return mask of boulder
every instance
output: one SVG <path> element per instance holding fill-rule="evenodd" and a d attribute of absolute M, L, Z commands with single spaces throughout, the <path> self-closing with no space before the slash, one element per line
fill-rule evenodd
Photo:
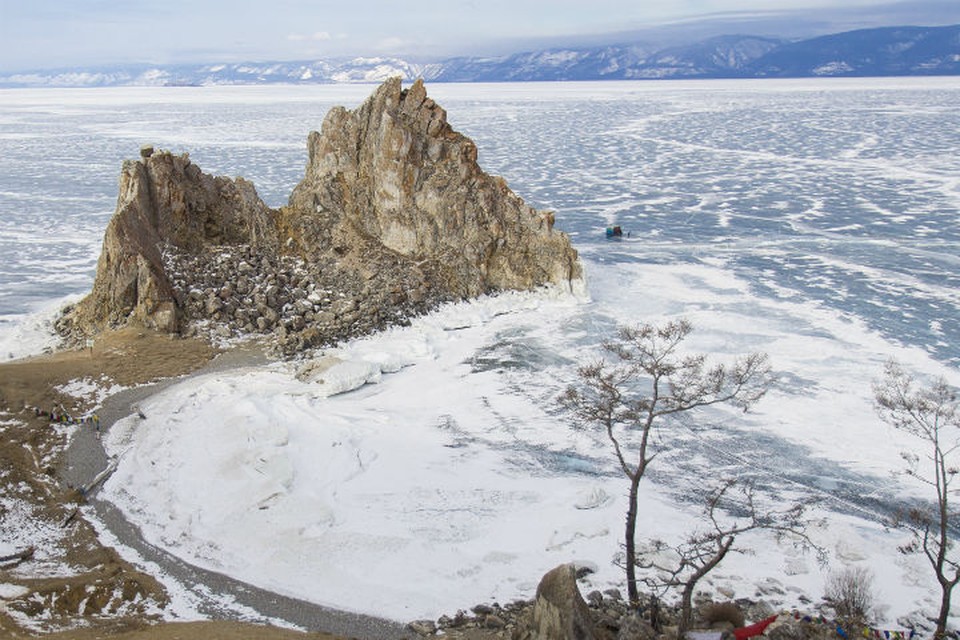
<path fill-rule="evenodd" d="M 580 593 L 576 580 L 577 570 L 574 564 L 566 564 L 557 567 L 543 576 L 537 588 L 530 629 L 532 638 L 536 640 L 591 640 L 595 639 L 593 615 Z"/>
<path fill-rule="evenodd" d="M 659 635 L 650 624 L 650 623 L 635 614 L 626 616 L 621 621 L 620 627 L 618 631 L 617 640 L 655 640 Z"/>
<path fill-rule="evenodd" d="M 410 630 L 421 636 L 430 636 L 435 634 L 437 630 L 436 624 L 431 620 L 418 620 L 412 622 L 407 625 Z"/>

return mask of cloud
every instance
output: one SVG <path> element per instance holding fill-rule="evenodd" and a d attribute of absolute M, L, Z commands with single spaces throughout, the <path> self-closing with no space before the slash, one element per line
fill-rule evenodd
<path fill-rule="evenodd" d="M 393 51 L 402 51 L 410 48 L 413 43 L 408 39 L 395 36 L 391 36 L 380 39 L 375 45 L 375 48 L 379 51 L 384 51 L 388 52 Z"/>
<path fill-rule="evenodd" d="M 676 0 L 672 3 L 639 3 L 634 0 L 485 0 L 421 0 L 414 11 L 397 11 L 393 0 L 371 0 L 361 3 L 336 3 L 311 0 L 169 0 L 159 3 L 154 0 L 42 0 L 38 1 L 0 0 L 0 70 L 14 71 L 130 61 L 162 62 L 256 59 L 297 59 L 301 57 L 384 55 L 415 56 L 425 60 L 459 55 L 493 55 L 550 46 L 580 46 L 632 41 L 663 44 L 734 32 L 783 37 L 803 37 L 854 28 L 912 23 L 931 25 L 960 23 L 960 2 L 955 0 L 847 0 L 838 8 L 835 0 L 780 0 L 772 14 L 769 0 Z M 820 6 L 817 11 L 795 7 Z"/>
<path fill-rule="evenodd" d="M 328 41 L 333 39 L 333 36 L 329 33 L 325 31 L 319 31 L 308 35 L 295 33 L 287 35 L 287 40 L 297 42 L 313 42 Z M 341 39 L 345 37 L 341 35 Z"/>

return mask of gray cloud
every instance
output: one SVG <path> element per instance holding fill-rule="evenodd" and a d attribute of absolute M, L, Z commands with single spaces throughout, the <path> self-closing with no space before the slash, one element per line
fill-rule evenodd
<path fill-rule="evenodd" d="M 595 43 L 631 39 L 688 38 L 733 30 L 771 35 L 797 36 L 888 24 L 948 24 L 960 22 L 960 4 L 954 0 L 846 0 L 840 8 L 836 1 L 786 0 L 778 3 L 779 12 L 771 12 L 766 0 L 678 0 L 654 2 L 627 0 L 497 0 L 423 0 L 413 5 L 384 0 L 369 0 L 350 3 L 309 0 L 167 0 L 161 3 L 150 0 L 46 0 L 42 1 L 0 0 L 0 71 L 8 71 L 126 62 L 182 62 L 290 59 L 378 54 L 392 54 L 423 58 L 467 54 L 502 53 L 553 44 Z"/>

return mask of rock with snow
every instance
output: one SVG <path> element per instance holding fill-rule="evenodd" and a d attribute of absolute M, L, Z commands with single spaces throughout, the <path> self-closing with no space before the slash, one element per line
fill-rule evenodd
<path fill-rule="evenodd" d="M 205 175 L 188 157 L 145 147 L 140 159 L 123 163 L 117 209 L 107 229 L 92 292 L 59 320 L 60 334 L 82 339 L 109 327 L 135 324 L 169 333 L 203 330 L 214 336 L 269 334 L 287 354 L 383 329 L 446 302 L 506 289 L 529 289 L 544 285 L 574 286 L 583 278 L 580 262 L 566 235 L 553 229 L 554 213 L 532 209 L 500 179 L 487 174 L 477 165 L 475 144 L 449 127 L 445 111 L 428 97 L 421 81 L 404 91 L 395 78 L 386 82 L 355 112 L 335 107 L 325 119 L 323 132 L 309 134 L 309 161 L 304 179 L 293 192 L 288 206 L 275 210 L 265 206 L 249 181 Z"/>
<path fill-rule="evenodd" d="M 606 505 L 612 501 L 611 496 L 601 487 L 595 487 L 591 489 L 583 491 L 578 495 L 577 500 L 574 504 L 574 508 L 582 510 L 596 509 Z"/>

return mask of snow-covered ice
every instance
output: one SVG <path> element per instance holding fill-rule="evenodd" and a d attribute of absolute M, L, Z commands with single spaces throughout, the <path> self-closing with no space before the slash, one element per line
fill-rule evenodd
<path fill-rule="evenodd" d="M 820 568 L 812 555 L 759 538 L 742 541 L 757 554 L 727 558 L 706 587 L 745 597 L 770 577 L 782 582 L 784 607 L 804 594 L 817 601 L 828 570 L 851 563 L 872 569 L 888 621 L 920 609 L 935 610 L 935 581 L 919 559 L 896 553 L 904 535 L 884 527 L 890 515 L 922 489 L 891 473 L 918 444 L 877 420 L 869 386 L 890 356 L 923 375 L 941 375 L 960 386 L 960 240 L 959 79 L 919 79 L 428 86 L 456 128 L 476 140 L 482 167 L 505 178 L 533 206 L 558 210 L 558 227 L 570 233 L 586 262 L 590 298 L 517 293 L 449 307 L 403 328 L 330 350 L 311 371 L 301 363 L 219 373 L 183 381 L 142 404 L 147 419 L 129 418 L 114 427 L 108 445 L 122 462 L 102 493 L 119 504 L 152 541 L 195 563 L 316 602 L 405 619 L 450 613 L 484 600 L 530 597 L 542 572 L 570 559 L 593 563 L 598 588 L 623 582 L 612 560 L 619 550 L 626 489 L 602 435 L 577 429 L 557 407 L 556 398 L 617 324 L 688 317 L 696 328 L 687 345 L 721 360 L 748 351 L 767 351 L 776 374 L 776 386 L 748 415 L 715 409 L 661 431 L 658 442 L 671 451 L 644 482 L 641 536 L 675 539 L 696 524 L 698 491 L 713 478 L 752 479 L 768 501 L 820 498 L 813 514 L 826 520 L 810 532 L 831 552 L 829 568 Z M 90 287 L 102 232 L 115 203 L 117 170 L 145 142 L 189 154 L 206 171 L 251 178 L 266 201 L 278 206 L 302 176 L 306 131 L 318 128 L 331 105 L 358 105 L 370 87 L 254 87 L 1 92 L 0 110 L 0 196 L 0 358 L 43 350 L 50 314 L 28 315 Z M 629 236 L 606 242 L 603 228 L 616 224 Z"/>
<path fill-rule="evenodd" d="M 590 266 L 594 299 L 538 294 L 512 294 L 454 306 L 383 335 L 356 341 L 338 350 L 345 386 L 356 386 L 355 372 L 378 362 L 404 363 L 345 394 L 330 395 L 339 385 L 334 367 L 326 370 L 324 383 L 297 381 L 293 365 L 210 374 L 174 386 L 142 404 L 147 420 L 130 417 L 112 430 L 108 446 L 122 461 L 103 491 L 141 525 L 146 538 L 193 562 L 277 591 L 323 604 L 405 620 L 442 615 L 479 602 L 530 597 L 540 576 L 558 563 L 583 560 L 599 567 L 591 580 L 599 586 L 622 586 L 621 572 L 612 564 L 622 535 L 625 487 L 602 435 L 578 430 L 557 409 L 556 400 L 570 376 L 571 357 L 595 353 L 598 337 L 590 330 L 638 317 L 666 319 L 684 307 L 697 328 L 689 346 L 720 354 L 765 349 L 781 372 L 801 370 L 817 380 L 811 387 L 782 385 L 745 418 L 718 411 L 706 415 L 708 425 L 679 425 L 663 432 L 663 442 L 684 445 L 691 429 L 707 455 L 678 465 L 684 477 L 671 479 L 665 470 L 643 489 L 641 535 L 675 541 L 695 526 L 694 486 L 719 475 L 745 475 L 743 456 L 768 454 L 753 447 L 752 431 L 806 448 L 804 453 L 886 481 L 886 470 L 896 465 L 900 448 L 913 446 L 876 424 L 865 379 L 878 371 L 877 335 L 828 312 L 752 297 L 746 284 L 716 267 Z M 901 535 L 884 531 L 880 513 L 848 513 L 827 500 L 815 514 L 830 516 L 830 526 L 812 528 L 812 535 L 831 552 L 833 567 L 852 562 L 870 565 L 886 589 L 888 613 L 893 617 L 912 612 L 929 593 L 908 583 L 914 565 L 896 556 Z M 754 584 L 771 577 L 799 590 L 782 597 L 783 606 L 797 606 L 800 593 L 818 599 L 825 575 L 815 556 L 758 536 L 743 542 L 757 550 L 756 556 L 729 558 L 717 573 L 715 584 L 752 597 Z M 791 485 L 771 466 L 749 465 L 784 500 L 831 494 L 808 475 Z M 905 348 L 895 352 L 906 362 L 922 362 L 927 356 Z M 612 305 L 610 278 L 629 283 L 615 289 L 621 303 Z M 743 308 L 759 311 L 745 332 Z M 687 306 L 689 298 L 710 309 L 700 313 Z M 737 440 L 723 437 L 727 429 L 737 429 Z M 651 280 L 664 286 L 644 294 Z"/>

